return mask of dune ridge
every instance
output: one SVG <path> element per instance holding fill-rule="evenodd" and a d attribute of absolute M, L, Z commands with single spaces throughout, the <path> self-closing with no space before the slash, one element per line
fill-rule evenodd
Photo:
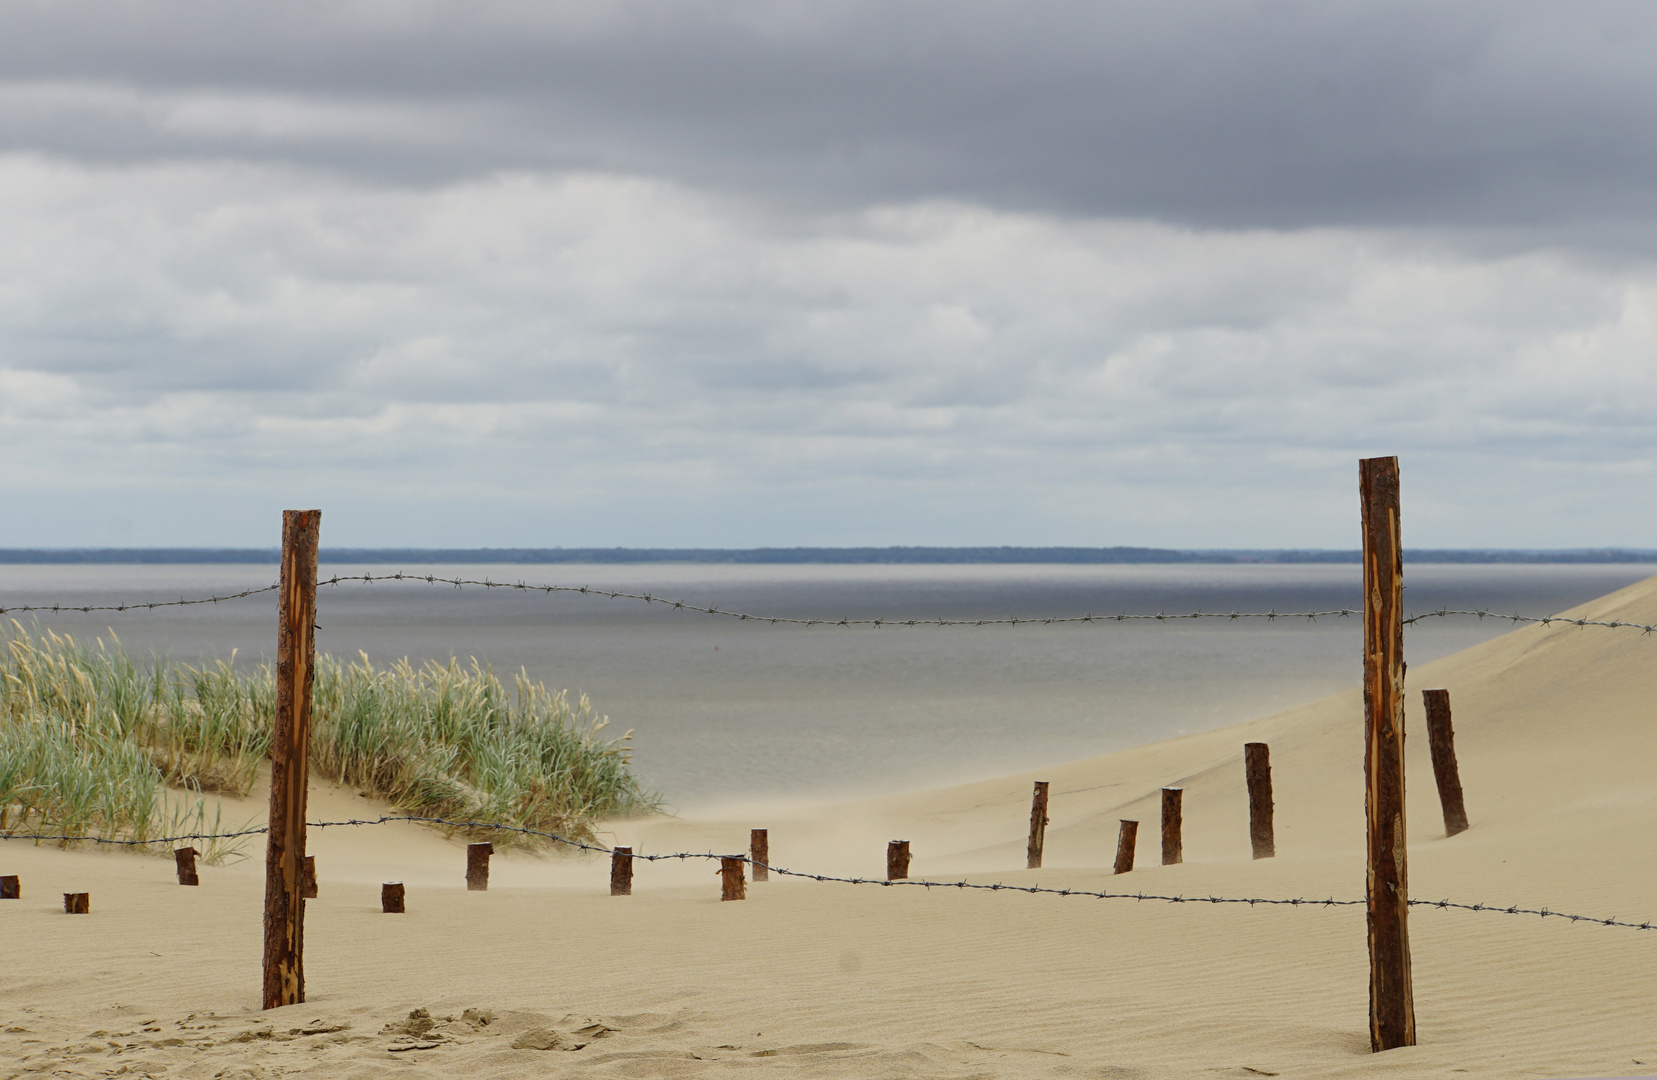
<path fill-rule="evenodd" d="M 257 1012 L 262 859 L 204 872 L 199 889 L 174 885 L 169 861 L 0 844 L 0 872 L 22 875 L 24 899 L 0 903 L 6 977 L 0 988 L 0 1076 L 556 1075 L 695 1076 L 766 1070 L 827 1077 L 1630 1076 L 1657 1074 L 1657 933 L 1502 913 L 1411 910 L 1419 1046 L 1369 1054 L 1362 908 L 1218 906 L 773 880 L 749 885 L 747 902 L 720 904 L 714 868 L 704 861 L 640 864 L 632 898 L 606 896 L 607 864 L 597 857 L 496 856 L 489 893 L 465 892 L 461 846 L 413 825 L 315 833 L 322 893 L 307 913 L 307 1004 Z M 1241 725 L 978 783 L 819 807 L 753 805 L 719 820 L 640 819 L 605 823 L 603 838 L 647 853 L 744 850 L 749 826 L 768 827 L 774 863 L 803 870 L 879 877 L 887 839 L 911 840 L 914 876 L 1160 894 L 1361 899 L 1363 893 L 1362 706 L 1357 689 Z M 1656 921 L 1657 752 L 1657 640 L 1633 630 L 1532 625 L 1408 673 L 1410 895 Z M 1428 761 L 1420 689 L 1449 688 L 1471 830 L 1446 839 Z M 1244 741 L 1271 744 L 1278 857 L 1251 860 L 1242 756 Z M 1575 617 L 1657 622 L 1657 577 L 1576 608 Z M 1158 791 L 1184 787 L 1184 864 L 1154 866 Z M 1032 781 L 1052 786 L 1044 868 L 1022 870 Z M 351 792 L 316 786 L 311 816 L 370 816 L 380 809 Z M 1135 873 L 1110 874 L 1119 818 L 1144 822 Z M 379 914 L 378 881 L 408 883 L 408 914 Z M 91 917 L 63 916 L 58 893 L 90 890 Z"/>

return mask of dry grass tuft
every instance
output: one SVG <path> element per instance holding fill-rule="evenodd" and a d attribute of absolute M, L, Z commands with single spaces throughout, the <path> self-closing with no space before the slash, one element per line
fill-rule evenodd
<path fill-rule="evenodd" d="M 36 831 L 140 840 L 183 832 L 219 832 L 221 809 L 206 793 L 247 794 L 268 754 L 274 708 L 273 676 L 266 664 L 238 672 L 233 657 L 199 668 L 159 660 L 141 669 L 113 636 L 90 647 L 51 631 L 31 632 L 15 621 L 0 637 L 0 831 Z M 627 735 L 607 739 L 585 696 L 574 702 L 519 674 L 510 693 L 489 669 L 476 663 L 375 668 L 365 655 L 348 664 L 323 656 L 318 661 L 313 710 L 312 767 L 318 773 L 384 799 L 405 812 L 510 825 L 589 839 L 597 817 L 654 811 L 660 802 L 631 775 Z M 204 848 L 209 862 L 238 855 L 246 842 Z M 491 834 L 496 843 L 514 843 L 510 834 Z"/>

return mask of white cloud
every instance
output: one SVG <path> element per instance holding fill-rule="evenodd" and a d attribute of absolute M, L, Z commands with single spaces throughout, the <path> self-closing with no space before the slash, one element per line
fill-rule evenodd
<path fill-rule="evenodd" d="M 1488 253 L 1431 235 L 1353 229 L 1209 231 L 1132 221 L 1062 218 L 933 200 L 816 216 L 775 210 L 657 180 L 595 173 L 510 173 L 434 187 L 389 186 L 287 167 L 195 161 L 109 169 L 17 154 L 0 160 L 0 492 L 17 511 L 0 522 L 0 545 L 104 543 L 84 503 L 153 509 L 135 542 L 263 544 L 284 499 L 325 505 L 333 544 L 1147 543 L 1187 546 L 1351 546 L 1355 456 L 1400 452 L 1417 544 L 1649 544 L 1657 516 L 1634 489 L 1650 475 L 1657 400 L 1657 265 L 1543 249 Z"/>

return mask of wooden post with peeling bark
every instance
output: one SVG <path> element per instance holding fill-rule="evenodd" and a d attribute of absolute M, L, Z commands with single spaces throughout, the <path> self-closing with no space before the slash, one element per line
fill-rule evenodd
<path fill-rule="evenodd" d="M 1162 791 L 1161 818 L 1162 865 L 1173 865 L 1182 863 L 1182 801 L 1183 789 L 1165 787 Z"/>
<path fill-rule="evenodd" d="M 1275 857 L 1274 812 L 1269 747 L 1265 742 L 1245 743 L 1245 765 L 1250 817 L 1250 835 L 1253 859 Z"/>
<path fill-rule="evenodd" d="M 750 858 L 752 862 L 752 878 L 753 882 L 768 881 L 768 865 L 769 861 L 768 844 L 768 829 L 751 829 Z"/>
<path fill-rule="evenodd" d="M 1365 764 L 1366 780 L 1368 945 L 1370 956 L 1370 1031 L 1372 1052 L 1416 1044 L 1408 928 L 1404 741 L 1403 579 L 1399 469 L 1395 456 L 1360 460 L 1360 486 L 1363 527 Z"/>
<path fill-rule="evenodd" d="M 1138 821 L 1120 820 L 1119 838 L 1114 871 L 1115 875 L 1131 872 L 1134 864 Z"/>
<path fill-rule="evenodd" d="M 908 879 L 911 858 L 910 847 L 910 842 L 906 840 L 894 840 L 889 842 L 887 852 L 887 881 Z"/>
<path fill-rule="evenodd" d="M 303 962 L 305 819 L 307 805 L 309 741 L 315 652 L 316 592 L 320 510 L 284 511 L 279 597 L 275 715 L 271 745 L 271 783 L 267 843 L 262 1003 L 267 1010 L 305 1001 Z"/>
<path fill-rule="evenodd" d="M 1029 839 L 1027 849 L 1027 868 L 1036 869 L 1042 867 L 1045 828 L 1049 821 L 1047 813 L 1050 782 L 1039 781 L 1034 783 Z"/>
<path fill-rule="evenodd" d="M 1447 836 L 1453 836 L 1469 828 L 1454 745 L 1454 737 L 1448 689 L 1428 689 L 1423 692 L 1431 755 Z"/>
<path fill-rule="evenodd" d="M 719 872 L 722 878 L 721 901 L 745 900 L 744 859 L 739 856 L 721 857 L 721 868 Z"/>

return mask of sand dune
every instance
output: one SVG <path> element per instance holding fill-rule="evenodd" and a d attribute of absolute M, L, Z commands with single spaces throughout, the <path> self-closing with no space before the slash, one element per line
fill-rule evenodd
<path fill-rule="evenodd" d="M 308 907 L 306 1005 L 258 1012 L 262 846 L 240 866 L 204 868 L 199 889 L 174 885 L 170 860 L 1 845 L 0 872 L 21 874 L 24 899 L 0 902 L 0 1080 L 13 1076 L 541 1075 L 692 1076 L 776 1071 L 823 1077 L 1626 1076 L 1657 1074 L 1657 933 L 1490 912 L 1415 908 L 1411 915 L 1419 1046 L 1370 1055 L 1363 908 L 1216 905 L 778 881 L 750 885 L 747 902 L 720 904 L 713 868 L 704 861 L 640 864 L 632 898 L 606 896 L 607 864 L 598 858 L 497 855 L 489 893 L 465 892 L 460 845 L 410 825 L 315 834 L 322 895 Z M 981 783 L 827 807 L 750 806 L 719 819 L 610 822 L 605 837 L 647 853 L 743 850 L 750 825 L 769 828 L 773 863 L 804 870 L 879 877 L 888 838 L 912 841 L 915 877 L 1205 897 L 1363 897 L 1362 703 L 1356 690 L 1245 725 Z M 1632 630 L 1531 626 L 1409 673 L 1411 895 L 1657 921 L 1657 641 Z M 1449 688 L 1472 829 L 1447 840 L 1431 779 L 1418 690 Z M 1241 745 L 1270 743 L 1277 801 L 1277 859 L 1250 859 Z M 1157 791 L 1184 787 L 1185 863 L 1156 867 Z M 1577 609 L 1585 617 L 1657 622 L 1657 578 Z M 1022 870 L 1031 782 L 1053 784 L 1045 868 Z M 1139 868 L 1127 877 L 1110 874 L 1118 818 L 1143 820 Z M 312 817 L 378 812 L 353 793 L 317 788 Z M 408 883 L 407 915 L 379 914 L 378 882 Z M 61 892 L 90 891 L 92 915 L 64 916 Z"/>

